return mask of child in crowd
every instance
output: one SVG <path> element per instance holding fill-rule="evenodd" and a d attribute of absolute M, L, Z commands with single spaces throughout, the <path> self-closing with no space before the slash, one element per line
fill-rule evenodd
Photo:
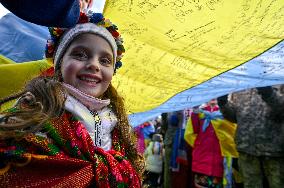
<path fill-rule="evenodd" d="M 211 122 L 211 120 L 223 117 L 219 110 L 216 99 L 213 99 L 203 106 L 198 110 L 195 109 L 192 113 L 190 121 L 191 121 L 193 127 L 193 131 L 196 136 L 196 138 L 193 144 L 192 157 L 192 170 L 194 174 L 194 181 L 195 187 L 206 187 L 210 188 L 217 187 L 215 188 L 222 187 L 223 171 L 223 156 L 222 158 L 219 142 Z"/>
<path fill-rule="evenodd" d="M 164 150 L 163 147 L 163 139 L 161 134 L 154 134 L 152 137 L 152 139 L 149 144 L 147 148 L 144 153 L 144 155 L 146 159 L 146 174 L 145 183 L 149 185 L 149 187 L 157 188 L 160 184 L 159 180 L 161 177 L 163 165 Z"/>
<path fill-rule="evenodd" d="M 81 14 L 78 24 L 71 28 L 50 28 L 51 39 L 47 41 L 46 57 L 54 63 L 54 74 L 50 68 L 47 76 L 41 76 L 29 81 L 21 93 L 6 98 L 0 101 L 0 105 L 17 98 L 16 106 L 0 114 L 0 187 L 48 187 L 84 187 L 88 186 L 103 187 L 128 187 L 137 188 L 141 187 L 141 176 L 144 166 L 143 157 L 138 154 L 135 137 L 128 121 L 122 98 L 118 94 L 116 90 L 111 83 L 112 77 L 121 64 L 120 60 L 124 51 L 121 38 L 116 26 L 99 14 L 90 12 Z"/>

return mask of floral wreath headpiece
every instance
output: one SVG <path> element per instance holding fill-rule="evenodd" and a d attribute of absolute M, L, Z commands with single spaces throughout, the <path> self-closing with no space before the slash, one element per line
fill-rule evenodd
<path fill-rule="evenodd" d="M 92 33 L 97 34 L 101 36 L 107 40 L 110 44 L 112 48 L 114 54 L 115 64 L 114 68 L 114 72 L 123 65 L 121 61 L 122 55 L 125 51 L 123 44 L 123 40 L 117 30 L 118 30 L 117 26 L 112 23 L 109 19 L 105 19 L 101 13 L 94 13 L 91 11 L 86 12 L 88 13 L 81 12 L 78 23 L 72 28 L 67 28 L 49 27 L 49 31 L 51 36 L 51 38 L 47 40 L 46 48 L 45 53 L 46 58 L 54 58 L 54 65 L 56 69 L 60 67 L 60 60 L 65 50 L 75 37 L 82 33 Z"/>

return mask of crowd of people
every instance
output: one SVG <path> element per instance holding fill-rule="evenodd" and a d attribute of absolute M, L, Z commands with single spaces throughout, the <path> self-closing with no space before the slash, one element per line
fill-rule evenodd
<path fill-rule="evenodd" d="M 162 187 L 166 188 L 175 187 L 192 187 L 196 188 L 211 187 L 233 187 L 238 188 L 245 187 L 270 187 L 281 188 L 284 182 L 283 173 L 284 145 L 284 85 L 277 85 L 258 88 L 254 88 L 219 97 L 218 99 L 213 99 L 205 104 L 176 112 L 162 114 L 162 121 L 155 126 L 149 122 L 143 123 L 152 129 L 151 135 L 159 135 L 164 138 L 163 147 L 163 151 L 158 154 L 160 160 L 163 152 L 163 169 L 161 169 L 161 161 L 154 164 L 159 165 L 159 171 L 153 173 L 151 168 L 147 170 L 147 166 L 152 164 L 153 161 L 148 161 L 149 151 L 151 155 L 155 155 L 153 148 L 153 142 L 157 141 L 155 136 L 148 146 L 148 141 L 145 142 L 146 174 L 145 184 L 149 187 Z M 155 179 L 155 181 L 148 181 L 148 175 Z"/>

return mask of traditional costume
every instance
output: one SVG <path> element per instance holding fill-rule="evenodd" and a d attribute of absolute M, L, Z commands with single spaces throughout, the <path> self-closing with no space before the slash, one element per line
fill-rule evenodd
<path fill-rule="evenodd" d="M 63 86 L 67 92 L 62 115 L 44 123 L 43 129 L 35 133 L 29 133 L 18 139 L 6 139 L 0 138 L 0 187 L 85 187 L 89 186 L 100 187 L 127 187 L 137 188 L 141 187 L 140 177 L 125 154 L 124 143 L 121 143 L 119 131 L 116 126 L 118 121 L 116 116 L 112 109 L 109 99 L 98 99 L 82 92 L 70 85 L 63 83 Z M 115 70 L 121 66 L 121 55 L 124 51 L 121 39 L 116 26 L 99 14 L 89 12 L 89 14 L 81 13 L 78 25 L 70 29 L 54 28 L 50 28 L 51 38 L 48 42 L 46 56 L 55 63 L 55 69 L 60 68 L 60 60 L 68 46 L 77 35 L 84 33 L 92 33 L 103 37 L 110 45 L 113 51 L 114 59 L 116 59 Z M 8 111 L 15 111 L 19 110 L 19 105 L 16 105 Z M 0 131 L 1 125 L 8 119 L 0 118 Z M 45 73 L 52 74 L 50 70 Z"/>

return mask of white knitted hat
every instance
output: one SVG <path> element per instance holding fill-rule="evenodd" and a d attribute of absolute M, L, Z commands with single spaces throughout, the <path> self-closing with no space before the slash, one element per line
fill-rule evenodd
<path fill-rule="evenodd" d="M 59 43 L 58 47 L 55 53 L 54 60 L 54 65 L 57 70 L 60 66 L 60 60 L 70 44 L 78 35 L 85 33 L 92 33 L 100 36 L 104 38 L 110 45 L 112 49 L 114 56 L 114 60 L 116 60 L 117 54 L 117 47 L 115 39 L 113 37 L 109 31 L 105 28 L 92 23 L 86 23 L 82 24 L 78 24 L 74 27 L 64 33 L 64 35 Z"/>

